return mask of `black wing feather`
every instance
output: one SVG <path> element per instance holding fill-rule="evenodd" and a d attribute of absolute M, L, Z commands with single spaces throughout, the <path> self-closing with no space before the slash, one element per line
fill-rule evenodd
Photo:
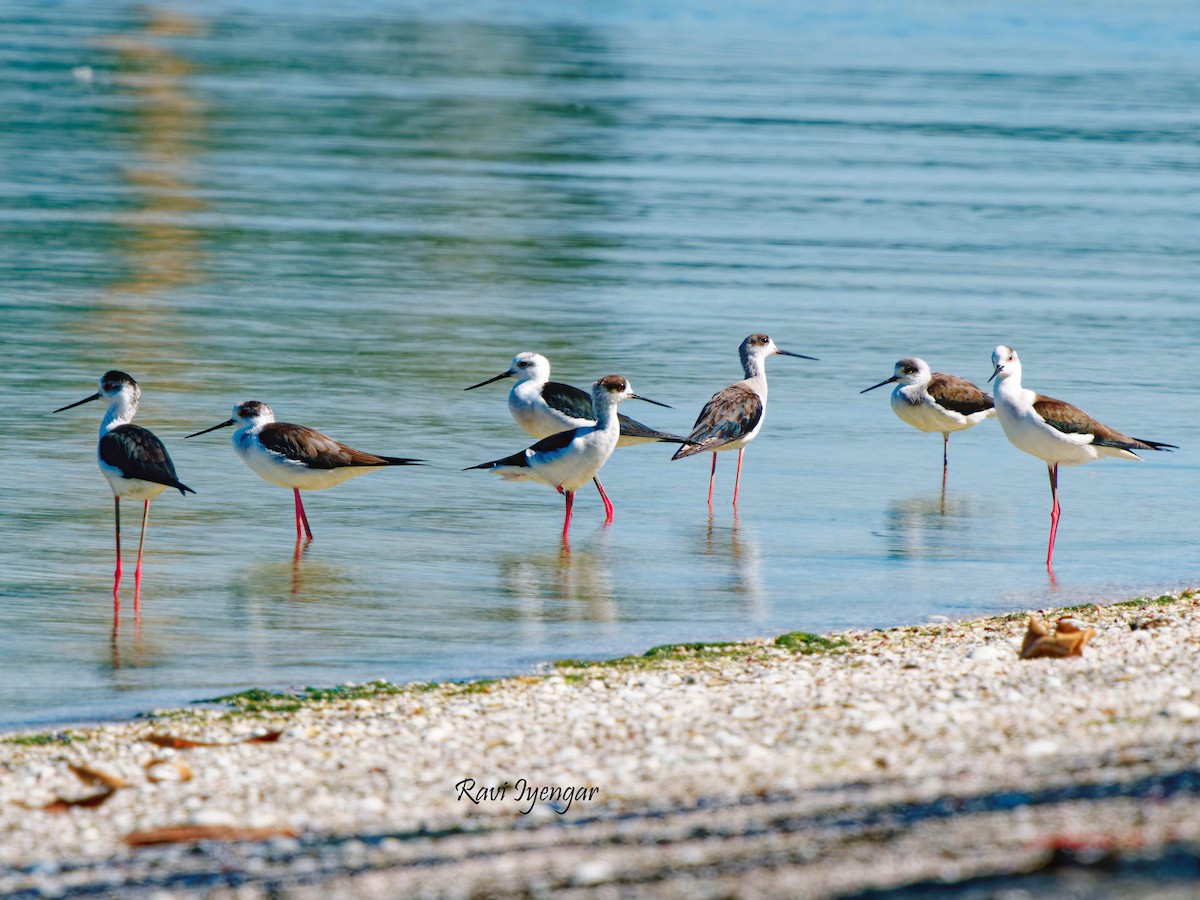
<path fill-rule="evenodd" d="M 542 397 L 549 407 L 570 417 L 592 421 L 596 419 L 590 395 L 581 389 L 567 384 L 552 381 L 545 384 L 542 391 Z"/>
<path fill-rule="evenodd" d="M 507 457 L 487 462 L 479 465 L 468 467 L 468 469 L 487 469 L 505 466 L 528 467 L 528 461 L 530 453 L 539 453 L 555 451 L 562 449 L 569 445 L 576 436 L 578 429 L 569 429 L 540 440 L 527 449 Z"/>
<path fill-rule="evenodd" d="M 655 430 L 622 414 L 618 414 L 618 418 L 621 436 L 651 439 L 661 442 L 678 443 L 683 444 L 688 443 L 688 439 Z"/>
<path fill-rule="evenodd" d="M 178 489 L 182 493 L 195 492 L 179 481 L 173 463 L 160 439 L 147 429 L 131 424 L 124 424 L 111 429 L 99 441 L 99 455 L 101 460 L 120 471 L 126 477 L 164 485 Z"/>
<path fill-rule="evenodd" d="M 557 382 L 547 382 L 542 391 L 542 397 L 550 408 L 573 418 L 596 421 L 593 405 L 590 396 L 580 388 Z M 686 439 L 653 429 L 622 414 L 618 414 L 620 434 L 627 437 L 635 437 L 675 443 L 687 443 Z"/>

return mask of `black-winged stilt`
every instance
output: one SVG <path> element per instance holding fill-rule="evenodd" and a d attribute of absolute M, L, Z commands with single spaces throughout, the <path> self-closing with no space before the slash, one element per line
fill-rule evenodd
<path fill-rule="evenodd" d="M 626 399 L 639 399 L 662 406 L 666 405 L 635 394 L 623 376 L 611 375 L 597 380 L 593 385 L 591 400 L 596 422 L 554 434 L 513 455 L 467 468 L 492 470 L 507 480 L 534 480 L 553 487 L 565 496 L 564 545 L 567 541 L 575 490 L 595 477 L 616 448 L 621 432 L 616 410 L 617 404 Z M 606 505 L 606 523 L 612 519 Z"/>
<path fill-rule="evenodd" d="M 271 408 L 261 401 L 247 401 L 235 405 L 232 418 L 185 437 L 192 438 L 224 427 L 237 426 L 231 438 L 234 449 L 250 469 L 268 482 L 293 490 L 297 539 L 301 539 L 301 530 L 310 542 L 313 538 L 299 491 L 324 489 L 383 467 L 421 464 L 422 460 L 375 455 L 354 449 L 306 426 L 276 421 Z"/>
<path fill-rule="evenodd" d="M 99 392 L 53 411 L 58 412 L 100 399 L 106 400 L 108 408 L 102 420 L 97 452 L 99 467 L 109 483 L 114 494 L 116 557 L 113 593 L 115 607 L 119 610 L 119 590 L 122 574 L 120 543 L 120 501 L 122 497 L 145 502 L 135 572 L 135 613 L 139 610 L 143 552 L 147 527 L 149 502 L 169 488 L 175 488 L 182 494 L 194 491 L 179 480 L 173 463 L 163 443 L 151 431 L 130 423 L 136 414 L 142 390 L 131 376 L 121 371 L 111 370 L 99 377 Z"/>
<path fill-rule="evenodd" d="M 967 429 L 994 415 L 993 397 L 966 379 L 945 373 L 933 372 L 923 359 L 913 357 L 899 360 L 895 365 L 893 376 L 859 392 L 864 393 L 892 383 L 898 384 L 891 395 L 891 408 L 901 420 L 923 432 L 940 432 L 943 436 L 943 487 L 945 486 L 948 464 L 948 438 L 950 433 Z"/>
<path fill-rule="evenodd" d="M 994 369 L 991 378 L 996 378 L 995 405 L 998 419 L 1008 440 L 1018 448 L 1044 461 L 1047 465 L 1052 494 L 1051 525 L 1046 564 L 1051 573 L 1056 533 L 1061 510 L 1058 501 L 1057 478 L 1059 465 L 1079 465 L 1105 456 L 1141 460 L 1134 450 L 1168 451 L 1178 448 L 1174 445 L 1131 437 L 1099 422 L 1075 406 L 1021 387 L 1022 366 L 1016 351 L 1001 344 L 992 353 Z"/>
<path fill-rule="evenodd" d="M 550 381 L 550 362 L 545 356 L 531 352 L 521 352 L 514 357 L 508 370 L 465 389 L 472 390 L 505 378 L 514 377 L 517 381 L 509 392 L 508 405 L 510 413 L 518 425 L 534 438 L 543 439 L 564 431 L 595 424 L 591 395 L 581 389 L 564 383 Z M 617 448 L 653 442 L 687 443 L 685 438 L 656 430 L 622 414 L 618 414 L 620 432 Z M 598 478 L 593 478 L 604 504 L 606 515 L 605 524 L 611 524 L 614 512 L 612 504 Z"/>
<path fill-rule="evenodd" d="M 770 355 L 782 355 L 817 361 L 816 358 L 779 349 L 767 334 L 757 333 L 749 336 L 740 344 L 739 352 L 745 375 L 744 379 L 716 393 L 703 407 L 688 438 L 690 442 L 677 450 L 671 459 L 680 459 L 703 452 L 713 452 L 708 495 L 708 504 L 711 510 L 717 451 L 738 449 L 738 461 L 732 502 L 736 507 L 744 448 L 761 431 L 767 403 L 767 382 L 765 372 L 765 358 Z"/>

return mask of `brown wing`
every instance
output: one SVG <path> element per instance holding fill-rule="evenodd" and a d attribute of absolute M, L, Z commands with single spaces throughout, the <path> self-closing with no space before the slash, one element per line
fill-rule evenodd
<path fill-rule="evenodd" d="M 1090 434 L 1094 436 L 1093 444 L 1128 450 L 1140 449 L 1170 451 L 1179 447 L 1156 441 L 1131 437 L 1101 423 L 1071 404 L 1038 394 L 1033 406 L 1034 410 L 1050 425 L 1059 431 L 1068 434 Z"/>
<path fill-rule="evenodd" d="M 944 373 L 934 373 L 926 389 L 940 407 L 966 416 L 993 408 L 993 398 L 974 384 L 960 377 Z"/>
<path fill-rule="evenodd" d="M 671 459 L 677 459 L 707 451 L 713 451 L 742 437 L 752 431 L 762 417 L 763 405 L 758 394 L 739 383 L 731 386 L 715 394 L 702 409 L 688 438 L 692 443 L 681 446 Z"/>
<path fill-rule="evenodd" d="M 1093 444 L 1129 449 L 1135 448 L 1152 449 L 1149 445 L 1102 424 L 1075 406 L 1057 399 L 1038 394 L 1032 408 L 1052 427 L 1065 434 L 1078 434 L 1094 436 Z"/>
<path fill-rule="evenodd" d="M 363 452 L 347 446 L 308 427 L 282 422 L 267 424 L 259 433 L 259 439 L 265 448 L 315 469 L 332 469 L 353 466 L 377 466 L 415 464 L 418 460 L 379 456 Z"/>

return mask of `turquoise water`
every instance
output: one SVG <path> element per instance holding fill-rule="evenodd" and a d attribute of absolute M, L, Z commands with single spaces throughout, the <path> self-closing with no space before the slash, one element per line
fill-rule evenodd
<path fill-rule="evenodd" d="M 731 4 L 370 3 L 342 13 L 317 4 L 0 3 L 0 300 L 9 402 L 0 486 L 0 724 L 112 716 L 254 686 L 282 687 L 369 679 L 460 678 L 529 670 L 549 658 L 638 652 L 654 644 L 917 621 L 1122 596 L 1196 584 L 1199 430 L 1193 368 L 1200 342 L 1200 28 L 1190 3 L 966 4 L 855 2 Z M 524 349 L 546 353 L 558 379 L 581 385 L 613 372 L 673 410 L 629 403 L 624 411 L 656 427 L 685 433 L 709 394 L 740 377 L 735 348 L 748 332 L 821 360 L 771 359 L 771 407 L 762 436 L 747 450 L 738 518 L 729 506 L 735 455 L 720 455 L 714 518 L 704 505 L 709 458 L 669 462 L 671 447 L 621 449 L 602 474 L 617 513 L 608 529 L 595 492 L 580 491 L 569 556 L 559 552 L 562 500 L 550 491 L 460 469 L 525 447 L 498 385 L 463 393 Z M 1075 403 L 1119 429 L 1183 447 L 1138 464 L 1110 461 L 1064 471 L 1055 585 L 1043 569 L 1049 501 L 1044 466 L 1007 445 L 994 421 L 952 438 L 948 494 L 940 496 L 940 439 L 900 424 L 882 391 L 858 396 L 908 354 L 982 383 L 999 342 L 1021 351 L 1028 386 Z M 144 386 L 140 422 L 163 438 L 193 496 L 164 495 L 152 504 L 140 625 L 127 609 L 115 634 L 111 615 L 112 499 L 94 461 L 99 405 L 48 414 L 90 393 L 104 369 L 126 369 Z M 367 451 L 429 459 L 429 467 L 375 473 L 306 499 L 316 541 L 295 561 L 290 495 L 258 479 L 233 455 L 225 432 L 183 442 L 248 398 Z M 127 503 L 125 547 L 135 549 L 137 512 Z"/>

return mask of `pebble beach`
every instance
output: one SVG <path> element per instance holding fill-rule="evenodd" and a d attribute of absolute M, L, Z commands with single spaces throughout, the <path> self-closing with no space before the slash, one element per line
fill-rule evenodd
<path fill-rule="evenodd" d="M 491 682 L 394 685 L 381 682 L 291 693 L 249 692 L 226 700 L 116 723 L 0 736 L 0 890 L 5 896 L 97 896 L 360 897 L 579 894 L 606 896 L 919 896 L 949 884 L 964 892 L 1014 884 L 1036 892 L 1060 877 L 1096 887 L 1095 896 L 1190 896 L 1196 885 L 1200 837 L 1200 590 L 1178 594 L 973 620 L 816 636 L 797 633 L 736 643 L 655 648 L 643 655 L 605 661 L 559 661 L 536 672 Z M 1062 617 L 1096 631 L 1079 656 L 1020 659 L 1031 615 L 1051 628 Z"/>

